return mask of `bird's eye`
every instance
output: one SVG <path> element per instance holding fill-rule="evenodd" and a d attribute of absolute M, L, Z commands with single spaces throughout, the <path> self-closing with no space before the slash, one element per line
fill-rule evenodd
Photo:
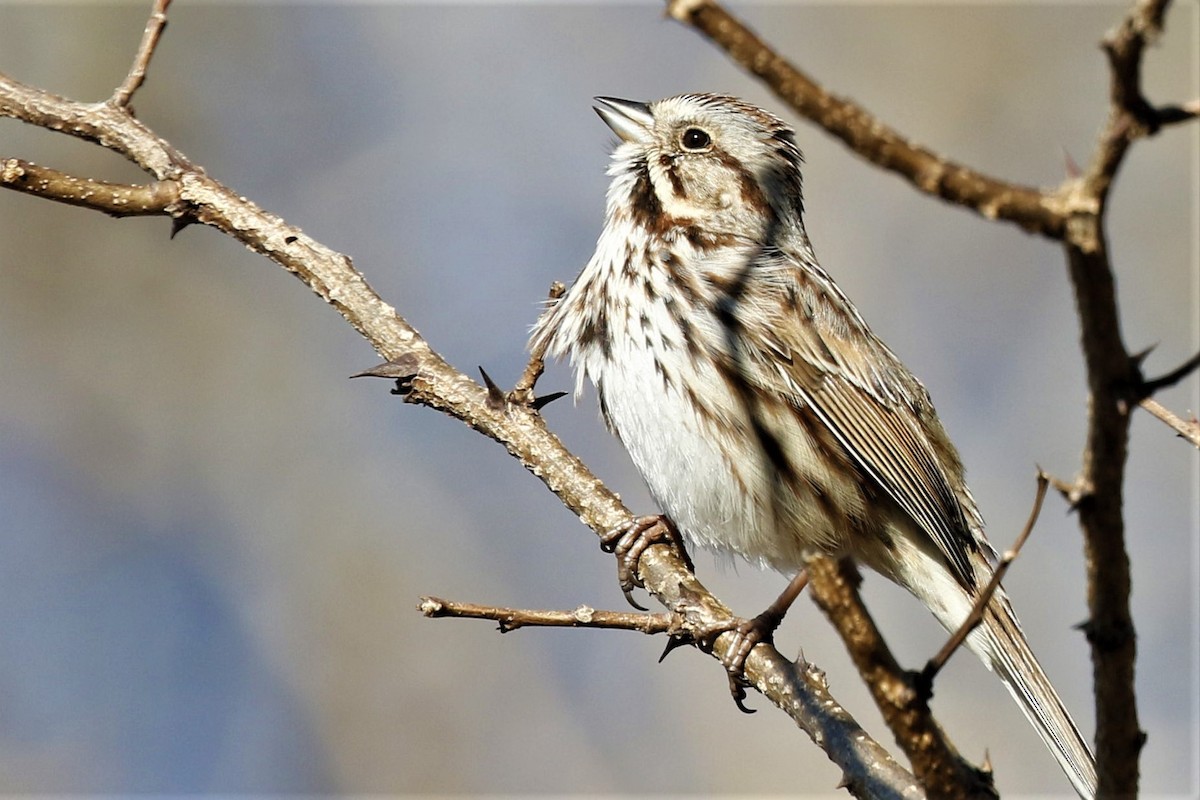
<path fill-rule="evenodd" d="M 693 127 L 685 130 L 681 138 L 681 143 L 684 148 L 690 151 L 698 151 L 703 150 L 710 146 L 712 142 L 710 135 L 702 129 Z"/>

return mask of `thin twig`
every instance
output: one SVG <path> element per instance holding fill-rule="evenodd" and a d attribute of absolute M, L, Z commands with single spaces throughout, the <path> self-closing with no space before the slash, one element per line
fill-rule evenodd
<path fill-rule="evenodd" d="M 1152 398 L 1147 397 L 1138 404 L 1144 409 L 1176 431 L 1179 436 L 1200 449 L 1200 422 L 1194 415 L 1190 421 L 1181 418 Z"/>
<path fill-rule="evenodd" d="M 930 685 L 949 659 L 964 643 L 971 632 L 982 622 L 986 609 L 1008 569 L 1017 556 L 1032 532 L 1041 510 L 1049 482 L 1049 476 L 1039 468 L 1036 479 L 1037 485 L 1035 499 L 1028 519 L 1023 529 L 1012 547 L 1002 555 L 990 580 L 979 594 L 969 615 L 938 652 L 927 663 L 921 673 L 922 679 Z"/>
<path fill-rule="evenodd" d="M 533 391 L 545 368 L 546 339 L 542 339 L 538 344 L 531 349 L 530 358 L 524 371 L 511 392 L 510 397 L 516 402 L 531 404 L 534 400 Z M 563 283 L 556 281 L 551 285 L 548 295 L 548 304 L 555 303 L 565 292 L 565 287 Z"/>
<path fill-rule="evenodd" d="M 133 95 L 144 82 L 148 66 L 167 23 L 166 11 L 172 0 L 155 0 L 138 49 L 130 69 L 123 83 L 115 89 L 109 103 L 118 108 L 127 108 Z"/>
<path fill-rule="evenodd" d="M 418 608 L 424 616 L 432 618 L 452 617 L 495 620 L 501 632 L 508 632 L 525 626 L 603 628 L 629 630 L 650 634 L 672 633 L 679 629 L 679 618 L 667 612 L 651 613 L 604 611 L 583 605 L 571 611 L 514 609 L 453 601 L 425 595 L 420 600 Z"/>
<path fill-rule="evenodd" d="M 157 181 L 147 184 L 118 184 L 83 178 L 14 158 L 0 160 L 0 187 L 42 196 L 64 203 L 97 210 L 116 217 L 143 215 L 158 215 L 166 213 L 180 200 L 179 184 L 175 181 Z"/>

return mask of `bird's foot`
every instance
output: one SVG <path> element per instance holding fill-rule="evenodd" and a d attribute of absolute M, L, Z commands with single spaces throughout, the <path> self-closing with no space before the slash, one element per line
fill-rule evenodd
<path fill-rule="evenodd" d="M 652 515 L 633 518 L 601 536 L 601 547 L 603 551 L 614 554 L 617 559 L 618 577 L 622 591 L 630 605 L 642 611 L 647 610 L 632 598 L 633 588 L 644 587 L 638 575 L 638 567 L 641 556 L 649 546 L 656 544 L 666 544 L 673 547 L 689 569 L 695 571 L 678 529 L 664 515 Z"/>
<path fill-rule="evenodd" d="M 782 621 L 784 615 L 777 612 L 774 605 L 757 616 L 749 619 L 738 617 L 703 632 L 696 637 L 698 647 L 705 651 L 711 651 L 716 639 L 726 633 L 732 633 L 734 637 L 720 661 L 727 674 L 731 696 L 740 710 L 745 713 L 755 713 L 754 709 L 749 708 L 744 704 L 747 697 L 746 689 L 750 684 L 745 674 L 746 661 L 753 649 L 760 643 L 772 643 L 774 633 Z"/>
<path fill-rule="evenodd" d="M 746 661 L 753 649 L 760 643 L 773 643 L 773 636 L 789 609 L 808 583 L 809 577 L 807 570 L 801 570 L 772 604 L 756 617 L 749 619 L 736 618 L 732 621 L 704 632 L 700 640 L 710 649 L 717 637 L 726 632 L 734 633 L 734 637 L 721 660 L 728 676 L 730 692 L 739 709 L 745 713 L 754 713 L 753 709 L 747 708 L 744 702 L 747 696 L 745 689 L 750 684 L 745 675 Z"/>

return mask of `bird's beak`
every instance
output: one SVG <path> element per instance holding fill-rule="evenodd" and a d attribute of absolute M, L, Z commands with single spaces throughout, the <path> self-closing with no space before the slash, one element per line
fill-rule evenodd
<path fill-rule="evenodd" d="M 639 102 L 607 97 L 595 97 L 596 104 L 594 108 L 603 121 L 625 142 L 636 142 L 644 140 L 653 126 L 653 118 L 649 105 Z"/>

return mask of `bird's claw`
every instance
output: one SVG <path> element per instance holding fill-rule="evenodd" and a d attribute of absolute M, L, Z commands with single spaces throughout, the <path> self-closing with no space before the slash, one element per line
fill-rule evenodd
<path fill-rule="evenodd" d="M 649 546 L 656 544 L 673 544 L 690 569 L 692 565 L 677 529 L 662 515 L 634 517 L 627 522 L 601 535 L 601 549 L 616 556 L 619 583 L 627 601 L 633 607 L 642 611 L 648 610 L 633 599 L 632 593 L 635 588 L 644 587 L 638 575 L 638 565 L 642 555 Z"/>
<path fill-rule="evenodd" d="M 748 684 L 743 677 L 739 678 L 730 673 L 728 676 L 730 693 L 734 702 L 743 713 L 750 714 L 756 713 L 756 709 L 750 708 L 744 704 L 748 696 L 745 688 Z"/>
<path fill-rule="evenodd" d="M 786 608 L 779 610 L 777 604 L 752 619 L 736 618 L 696 635 L 671 636 L 660 658 L 660 662 L 676 648 L 692 643 L 704 652 L 710 652 L 717 638 L 724 633 L 733 633 L 735 638 L 721 660 L 728 676 L 730 692 L 739 709 L 745 713 L 756 713 L 745 705 L 749 683 L 744 674 L 746 660 L 754 647 L 763 642 L 770 642 Z M 638 575 L 640 557 L 652 544 L 672 545 L 691 570 L 693 565 L 677 529 L 664 515 L 635 517 L 600 536 L 602 551 L 616 555 L 619 584 L 629 604 L 639 610 L 647 610 L 633 599 L 632 590 L 645 587 Z"/>
<path fill-rule="evenodd" d="M 731 696 L 740 710 L 745 713 L 755 713 L 754 709 L 749 708 L 744 704 L 747 697 L 746 687 L 751 685 L 745 674 L 745 663 L 752 650 L 760 643 L 772 643 L 774 632 L 783 619 L 769 610 L 751 619 L 737 618 L 706 631 L 699 641 L 698 646 L 710 652 L 716 640 L 723 633 L 732 633 L 734 637 L 721 661 L 727 673 Z"/>

